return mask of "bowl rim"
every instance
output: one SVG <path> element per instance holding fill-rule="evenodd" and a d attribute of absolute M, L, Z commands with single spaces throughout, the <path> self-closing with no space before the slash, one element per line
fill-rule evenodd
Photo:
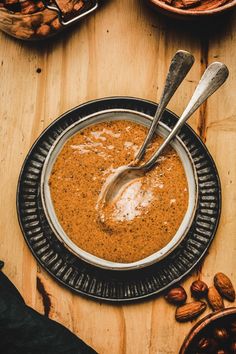
<path fill-rule="evenodd" d="M 204 10 L 199 10 L 183 9 L 179 9 L 175 7 L 171 6 L 160 0 L 148 0 L 153 6 L 158 7 L 174 14 L 183 15 L 181 16 L 187 15 L 195 17 L 205 17 L 211 15 L 222 13 L 236 6 L 236 0 L 232 0 L 232 1 L 225 4 L 214 9 Z"/>
<path fill-rule="evenodd" d="M 199 189 L 197 181 L 197 172 L 192 157 L 183 141 L 178 136 L 173 140 L 177 140 L 184 150 L 191 166 L 191 170 L 194 181 L 194 198 L 192 210 L 184 231 L 174 244 L 171 245 L 177 233 L 175 235 L 168 244 L 158 251 L 138 261 L 127 263 L 112 262 L 96 256 L 82 249 L 72 242 L 60 225 L 53 207 L 52 207 L 54 215 L 52 216 L 49 210 L 46 194 L 47 183 L 46 179 L 46 175 L 51 158 L 54 151 L 66 134 L 78 125 L 90 119 L 103 114 L 121 113 L 129 113 L 147 119 L 151 121 L 153 117 L 147 114 L 129 109 L 117 108 L 101 110 L 91 114 L 87 115 L 81 119 L 69 125 L 56 139 L 52 145 L 48 153 L 44 163 L 40 180 L 40 187 L 42 199 L 42 205 L 48 222 L 57 237 L 64 245 L 67 248 L 74 254 L 85 262 L 104 269 L 111 270 L 123 270 L 121 271 L 144 268 L 151 265 L 161 260 L 170 254 L 179 244 L 184 238 L 188 232 L 192 224 L 196 212 L 199 193 Z M 171 130 L 168 126 L 162 122 L 159 124 L 166 130 Z M 59 225 L 59 231 L 53 220 L 54 217 Z M 65 143 L 63 142 L 56 156 L 59 156 L 58 155 Z M 89 124 L 81 129 L 84 129 L 92 124 Z M 183 224 L 181 223 L 178 231 Z M 185 216 L 186 216 L 189 206 L 188 207 Z M 77 133 L 75 132 L 71 136 Z M 55 162 L 56 157 L 53 162 Z"/>
<path fill-rule="evenodd" d="M 183 343 L 180 349 L 179 354 L 186 354 L 186 351 L 191 344 L 191 343 L 195 338 L 206 326 L 215 321 L 226 316 L 236 314 L 236 307 L 230 307 L 222 310 L 219 310 L 215 312 L 212 312 L 201 319 L 197 322 L 189 332 L 185 338 Z"/>

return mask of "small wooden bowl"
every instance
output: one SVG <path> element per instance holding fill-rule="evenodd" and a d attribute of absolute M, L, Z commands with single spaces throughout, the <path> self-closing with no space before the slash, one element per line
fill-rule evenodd
<path fill-rule="evenodd" d="M 233 307 L 215 312 L 208 315 L 199 321 L 191 330 L 185 339 L 179 352 L 179 354 L 192 354 L 191 348 L 197 337 L 200 336 L 202 332 L 212 325 L 217 321 L 221 320 L 226 320 L 227 316 L 228 318 L 232 317 L 236 320 L 236 307 Z"/>
<path fill-rule="evenodd" d="M 149 3 L 160 12 L 169 16 L 180 19 L 189 20 L 209 18 L 209 16 L 218 15 L 224 13 L 229 10 L 235 7 L 236 5 L 236 0 L 231 0 L 223 5 L 221 7 L 222 0 L 207 0 L 205 1 L 209 4 L 204 4 L 204 3 L 194 8 L 182 9 L 169 5 L 163 1 L 159 0 L 148 0 Z M 219 3 L 219 7 L 212 8 L 213 4 L 217 1 Z M 206 9 L 202 9 L 201 10 L 202 6 L 206 6 Z"/>

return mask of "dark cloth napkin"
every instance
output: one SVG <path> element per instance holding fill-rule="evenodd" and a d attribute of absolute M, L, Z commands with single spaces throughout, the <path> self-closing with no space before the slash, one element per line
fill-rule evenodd
<path fill-rule="evenodd" d="M 0 353 L 3 354 L 85 354 L 97 354 L 92 348 L 88 346 L 80 339 L 67 329 L 58 323 L 40 314 L 25 304 L 24 300 L 16 288 L 6 276 L 0 271 Z M 0 269 L 3 267 L 3 262 L 0 261 Z"/>

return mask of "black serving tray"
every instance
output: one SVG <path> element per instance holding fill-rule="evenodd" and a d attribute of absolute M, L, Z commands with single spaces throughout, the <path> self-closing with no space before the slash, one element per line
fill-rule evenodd
<path fill-rule="evenodd" d="M 161 261 L 151 266 L 142 269 L 130 271 L 116 271 L 106 270 L 89 265 L 74 255 L 60 242 L 51 229 L 47 221 L 42 205 L 40 190 L 40 178 L 45 159 L 53 143 L 66 128 L 75 122 L 93 113 L 110 109 L 122 108 L 140 112 L 153 116 L 157 107 L 155 103 L 142 99 L 126 97 L 113 97 L 93 101 L 83 104 L 67 112 L 57 119 L 44 131 L 33 145 L 26 158 L 19 177 L 17 192 L 17 209 L 19 222 L 26 241 L 36 260 L 57 280 L 62 284 L 77 293 L 101 300 L 118 302 L 142 299 L 159 293 L 179 282 L 197 266 L 206 253 L 215 235 L 220 217 L 221 205 L 221 193 L 219 176 L 213 160 L 206 147 L 201 140 L 186 123 L 178 135 L 187 147 L 192 157 L 197 172 L 199 195 L 196 213 L 192 224 L 187 235 L 174 251 Z M 171 128 L 176 122 L 177 117 L 174 113 L 166 110 L 162 118 L 163 122 Z"/>

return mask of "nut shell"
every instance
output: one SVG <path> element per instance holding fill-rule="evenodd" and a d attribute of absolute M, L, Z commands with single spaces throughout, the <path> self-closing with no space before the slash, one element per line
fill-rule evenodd
<path fill-rule="evenodd" d="M 232 302 L 235 300 L 235 290 L 231 281 L 224 273 L 217 273 L 214 277 L 214 284 L 217 289 L 222 296 L 228 300 Z"/>
<path fill-rule="evenodd" d="M 221 296 L 217 290 L 214 286 L 210 287 L 209 286 L 208 295 L 208 302 L 211 308 L 215 311 L 219 310 L 224 309 L 224 305 L 223 300 Z"/>
<path fill-rule="evenodd" d="M 206 310 L 206 303 L 201 301 L 196 301 L 194 302 L 188 303 L 177 308 L 176 311 L 175 317 L 178 322 L 184 322 L 189 321 L 197 317 L 201 314 Z"/>

